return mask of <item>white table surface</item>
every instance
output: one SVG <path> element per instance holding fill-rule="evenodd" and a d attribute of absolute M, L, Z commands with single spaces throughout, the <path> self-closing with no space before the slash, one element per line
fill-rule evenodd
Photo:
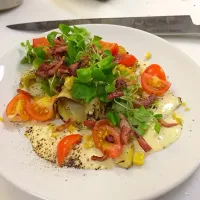
<path fill-rule="evenodd" d="M 88 17 L 103 17 L 136 16 L 167 15 L 190 14 L 192 17 L 194 22 L 200 24 L 200 0 L 111 0 L 105 3 L 98 2 L 95 0 L 24 0 L 22 5 L 12 10 L 0 12 L 0 57 L 4 55 L 8 50 L 21 41 L 22 41 L 39 33 L 26 32 L 11 30 L 5 27 L 6 25 L 15 23 L 35 21 L 49 20 Z M 200 200 L 200 169 L 198 169 L 187 181 L 169 193 L 158 199 L 161 200 Z M 176 38 L 168 37 L 167 40 L 180 48 L 190 56 L 200 67 L 200 38 Z M 0 177 L 0 200 L 39 200 L 19 190 Z"/>

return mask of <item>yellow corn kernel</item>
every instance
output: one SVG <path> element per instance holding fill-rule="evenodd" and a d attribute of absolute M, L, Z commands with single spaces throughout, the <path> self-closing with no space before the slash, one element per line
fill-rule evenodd
<path fill-rule="evenodd" d="M 51 135 L 51 137 L 55 138 L 56 140 L 59 135 L 59 132 L 53 132 Z"/>
<path fill-rule="evenodd" d="M 120 46 L 119 47 L 119 54 L 126 54 L 127 52 L 124 47 Z"/>
<path fill-rule="evenodd" d="M 187 107 L 183 110 L 187 111 L 190 111 L 190 108 Z"/>
<path fill-rule="evenodd" d="M 186 106 L 186 102 L 182 102 L 182 104 L 181 105 L 185 107 Z"/>
<path fill-rule="evenodd" d="M 183 125 L 183 120 L 179 117 L 181 116 L 176 115 L 178 114 L 174 112 L 172 115 L 172 117 L 178 124 Z"/>
<path fill-rule="evenodd" d="M 121 64 L 118 64 L 117 67 L 120 71 L 126 70 L 126 66 Z"/>
<path fill-rule="evenodd" d="M 25 134 L 24 134 L 26 138 L 29 138 L 29 135 L 26 131 Z"/>
<path fill-rule="evenodd" d="M 150 52 L 147 52 L 145 55 L 145 60 L 147 60 L 151 59 L 152 56 Z"/>
<path fill-rule="evenodd" d="M 0 118 L 0 122 L 4 122 L 4 120 L 1 116 Z"/>
<path fill-rule="evenodd" d="M 49 129 L 52 130 L 54 129 L 55 125 L 54 123 L 49 123 L 48 126 Z"/>
<path fill-rule="evenodd" d="M 74 83 L 74 77 L 72 76 L 70 77 L 66 77 L 65 80 L 64 86 L 67 90 L 71 90 Z"/>
<path fill-rule="evenodd" d="M 145 156 L 144 152 L 135 152 L 133 156 L 133 164 L 140 166 L 144 165 L 145 157 Z"/>
<path fill-rule="evenodd" d="M 67 128 L 70 132 L 74 132 L 76 129 L 72 124 L 67 127 Z"/>
<path fill-rule="evenodd" d="M 135 64 L 129 67 L 129 68 L 132 72 L 136 72 L 137 65 Z"/>
<path fill-rule="evenodd" d="M 83 147 L 88 149 L 89 148 L 95 147 L 94 146 L 94 142 L 92 136 L 93 135 L 87 135 L 83 136 Z"/>

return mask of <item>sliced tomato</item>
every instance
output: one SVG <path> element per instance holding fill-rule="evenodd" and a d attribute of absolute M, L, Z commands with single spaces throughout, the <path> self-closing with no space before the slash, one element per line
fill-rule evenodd
<path fill-rule="evenodd" d="M 100 41 L 100 43 L 102 47 L 103 50 L 110 50 L 113 56 L 114 56 L 118 53 L 119 49 L 119 47 L 117 43 L 112 43 L 108 42 Z"/>
<path fill-rule="evenodd" d="M 148 66 L 144 72 L 153 76 L 157 76 L 158 78 L 162 80 L 166 80 L 166 76 L 164 71 L 161 66 L 160 66 L 156 64 L 150 64 L 152 65 Z"/>
<path fill-rule="evenodd" d="M 107 120 L 99 120 L 95 125 L 92 132 L 93 138 L 95 145 L 95 147 L 99 149 L 105 155 L 110 158 L 114 158 L 118 157 L 121 153 L 122 149 L 122 145 L 120 141 L 120 135 L 116 129 L 110 126 L 109 121 Z M 107 136 L 112 136 L 113 138 L 113 143 L 109 143 L 106 139 Z"/>
<path fill-rule="evenodd" d="M 169 81 L 159 79 L 157 76 L 153 76 L 144 72 L 143 72 L 141 76 L 141 83 L 142 87 L 146 93 L 147 92 L 149 94 L 155 94 L 157 96 L 161 96 L 166 93 L 169 89 L 171 85 L 171 83 L 167 82 Z"/>
<path fill-rule="evenodd" d="M 85 120 L 84 122 L 84 126 L 85 126 L 90 129 L 93 129 L 96 123 L 96 121 L 90 120 Z"/>
<path fill-rule="evenodd" d="M 6 110 L 6 114 L 10 122 L 11 121 L 22 122 L 27 121 L 31 119 L 27 112 L 26 113 L 25 107 L 30 101 L 30 96 L 27 95 L 23 93 L 19 93 L 11 100 L 7 106 Z"/>
<path fill-rule="evenodd" d="M 57 151 L 57 157 L 58 165 L 61 166 L 63 165 L 65 159 L 68 155 L 72 149 L 76 144 L 80 143 L 82 136 L 78 134 L 71 134 L 73 135 L 69 135 L 60 140 L 59 144 L 58 142 Z"/>
<path fill-rule="evenodd" d="M 47 38 L 43 37 L 39 38 L 34 38 L 33 41 L 33 45 L 34 49 L 36 47 L 41 47 L 50 46 L 49 42 L 48 42 Z"/>
<path fill-rule="evenodd" d="M 46 97 L 33 98 L 27 103 L 25 107 L 27 112 L 32 119 L 39 121 L 46 121 L 52 119 L 55 115 L 53 108 L 53 105 L 55 97 L 48 97 L 44 96 Z"/>
<path fill-rule="evenodd" d="M 135 64 L 137 60 L 133 55 L 129 54 L 119 54 L 121 55 L 117 55 L 117 62 L 120 64 L 124 65 L 128 67 L 133 66 Z"/>

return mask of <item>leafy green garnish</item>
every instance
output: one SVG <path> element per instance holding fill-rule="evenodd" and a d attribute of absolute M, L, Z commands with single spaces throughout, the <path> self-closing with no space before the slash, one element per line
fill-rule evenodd
<path fill-rule="evenodd" d="M 108 93 L 112 93 L 111 92 L 115 91 L 115 83 L 114 82 L 109 84 L 105 87 L 105 91 Z"/>
<path fill-rule="evenodd" d="M 160 130 L 161 126 L 159 122 L 157 120 L 155 123 L 154 130 L 158 133 L 160 133 Z"/>
<path fill-rule="evenodd" d="M 62 33 L 67 36 L 72 29 L 70 26 L 63 24 L 59 24 L 59 28 Z"/>
<path fill-rule="evenodd" d="M 134 115 L 135 119 L 136 119 L 141 122 L 145 122 L 149 121 L 152 117 L 151 113 L 149 112 L 151 111 L 149 111 L 143 107 L 141 107 L 134 110 Z"/>
<path fill-rule="evenodd" d="M 114 58 L 113 56 L 108 56 L 106 57 L 99 62 L 97 63 L 99 68 L 102 70 L 106 70 L 111 69 L 112 71 L 113 68 L 111 64 L 113 62 Z"/>
<path fill-rule="evenodd" d="M 95 96 L 96 98 L 96 89 L 94 85 L 87 85 L 83 83 L 81 83 L 75 82 L 72 88 L 72 98 L 78 99 L 81 100 L 85 100 L 86 102 L 90 102 Z"/>
<path fill-rule="evenodd" d="M 59 28 L 63 35 L 63 38 L 67 44 L 68 48 L 68 49 L 66 57 L 66 61 L 68 65 L 72 64 L 79 60 L 80 58 L 81 53 L 85 52 L 86 50 L 86 48 L 90 40 L 89 39 L 89 32 L 84 28 L 80 28 L 75 26 L 73 27 L 63 24 L 61 24 L 60 23 Z"/>
<path fill-rule="evenodd" d="M 49 42 L 53 47 L 54 43 L 54 40 L 59 33 L 55 31 L 52 32 L 47 35 L 47 38 Z"/>
<path fill-rule="evenodd" d="M 41 59 L 44 60 L 45 58 L 46 53 L 45 52 L 42 47 L 36 47 L 38 48 L 33 48 L 33 52 L 35 53 L 36 57 Z"/>
<path fill-rule="evenodd" d="M 81 68 L 83 69 L 78 69 L 77 71 L 77 75 L 80 82 L 85 83 L 89 82 L 91 79 L 91 69 L 89 68 Z"/>
<path fill-rule="evenodd" d="M 49 96 L 53 96 L 57 94 L 58 94 L 57 87 L 62 86 L 64 82 L 65 81 L 61 78 L 54 76 L 52 77 L 47 80 L 41 80 L 41 89 L 42 89 L 44 93 L 48 94 Z"/>
<path fill-rule="evenodd" d="M 33 48 L 29 41 L 27 39 L 26 43 L 23 43 L 22 41 L 21 45 L 23 48 L 24 46 L 27 52 L 26 55 L 21 61 L 22 64 L 32 64 L 32 63 L 35 58 L 35 56 L 33 52 L 32 53 Z"/>
<path fill-rule="evenodd" d="M 119 125 L 120 121 L 120 117 L 118 113 L 118 112 L 113 111 L 109 111 L 109 113 L 108 111 L 106 115 L 109 120 L 114 126 Z"/>
<path fill-rule="evenodd" d="M 39 58 L 37 58 L 32 62 L 34 63 L 32 63 L 35 69 L 37 70 L 40 65 L 44 62 L 44 60 Z"/>
<path fill-rule="evenodd" d="M 157 119 L 160 119 L 164 116 L 161 114 L 156 114 L 153 116 Z"/>
<path fill-rule="evenodd" d="M 97 48 L 100 48 L 101 47 L 100 42 L 102 38 L 98 36 L 95 35 L 92 40 L 92 44 L 95 44 Z"/>
<path fill-rule="evenodd" d="M 97 67 L 94 67 L 92 70 L 92 71 L 91 75 L 94 81 L 105 81 L 106 80 L 106 76 L 105 75 L 102 71 L 102 70 Z"/>

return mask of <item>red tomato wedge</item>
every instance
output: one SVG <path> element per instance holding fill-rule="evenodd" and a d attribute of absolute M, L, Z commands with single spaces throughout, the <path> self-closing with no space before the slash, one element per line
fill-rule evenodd
<path fill-rule="evenodd" d="M 167 82 L 169 81 L 159 79 L 157 76 L 153 76 L 144 72 L 143 72 L 141 76 L 141 83 L 142 87 L 146 93 L 147 92 L 149 94 L 155 94 L 157 96 L 161 96 L 166 93 L 169 89 L 171 85 L 171 83 Z"/>
<path fill-rule="evenodd" d="M 11 100 L 7 106 L 6 110 L 6 114 L 9 120 L 9 121 L 22 122 L 27 121 L 31 119 L 27 112 L 26 113 L 25 106 L 29 103 L 30 99 L 30 96 L 26 95 L 23 93 L 19 93 Z"/>
<path fill-rule="evenodd" d="M 116 129 L 110 126 L 109 121 L 107 120 L 99 120 L 95 125 L 92 131 L 93 138 L 95 145 L 95 147 L 99 149 L 103 154 L 110 158 L 114 158 L 118 157 L 121 153 L 122 149 L 122 145 L 120 141 L 120 135 Z M 112 136 L 114 142 L 112 143 L 107 142 L 106 139 L 107 136 Z"/>
<path fill-rule="evenodd" d="M 118 55 L 117 59 L 119 64 L 125 65 L 125 66 L 129 67 L 134 65 L 135 64 L 137 60 L 133 55 L 129 54 L 122 54 Z"/>
<path fill-rule="evenodd" d="M 53 104 L 55 97 L 50 97 L 44 96 L 46 97 L 35 98 L 31 98 L 31 99 L 25 106 L 27 112 L 32 119 L 39 121 L 46 121 L 52 119 L 55 115 L 53 108 Z"/>
<path fill-rule="evenodd" d="M 64 164 L 65 157 L 67 157 L 70 152 L 75 145 L 79 143 L 80 143 L 82 136 L 78 134 L 71 134 L 73 135 L 69 135 L 60 140 L 59 144 L 58 142 L 57 151 L 57 157 L 58 165 L 61 166 Z"/>
<path fill-rule="evenodd" d="M 155 64 L 150 64 L 152 65 L 148 66 L 144 72 L 145 73 L 149 74 L 153 76 L 157 76 L 158 78 L 162 80 L 166 80 L 166 76 L 164 70 L 159 65 Z"/>
<path fill-rule="evenodd" d="M 100 41 L 100 43 L 102 47 L 103 50 L 110 50 L 113 56 L 114 56 L 118 53 L 119 49 L 119 47 L 117 43 L 112 43 L 108 42 Z"/>
<path fill-rule="evenodd" d="M 34 38 L 33 41 L 33 45 L 34 49 L 36 47 L 41 47 L 50 46 L 49 42 L 48 42 L 47 38 L 43 37 L 39 38 Z"/>

